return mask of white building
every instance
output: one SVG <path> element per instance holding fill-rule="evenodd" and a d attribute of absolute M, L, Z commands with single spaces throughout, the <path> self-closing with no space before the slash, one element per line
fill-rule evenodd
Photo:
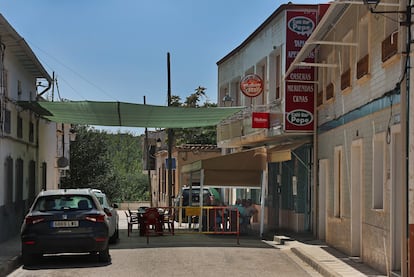
<path fill-rule="evenodd" d="M 281 230 L 300 232 L 309 232 L 313 230 L 314 179 L 313 164 L 314 151 L 312 142 L 315 124 L 314 115 L 315 70 L 310 69 L 294 72 L 285 80 L 285 72 L 303 45 L 317 25 L 328 5 L 299 5 L 288 3 L 279 7 L 242 43 L 218 62 L 218 99 L 222 100 L 219 105 L 224 106 L 228 105 L 249 107 L 217 127 L 218 146 L 224 150 L 225 157 L 233 154 L 235 158 L 226 172 L 223 168 L 223 177 L 218 185 L 235 187 L 229 200 L 232 205 L 236 199 L 252 199 L 259 211 L 259 215 L 253 219 L 254 226 L 258 228 L 261 234 Z M 246 79 L 259 77 L 263 91 L 258 95 L 250 94 L 254 89 Z M 232 184 L 225 178 L 225 174 L 232 174 Z M 304 77 L 308 83 L 299 82 Z M 309 60 L 314 61 L 313 55 Z M 260 156 L 261 160 L 255 160 Z"/>
<path fill-rule="evenodd" d="M 62 139 L 57 134 L 57 124 L 48 121 L 39 117 L 35 110 L 26 108 L 31 105 L 25 105 L 20 102 L 36 101 L 41 98 L 37 91 L 37 86 L 40 81 L 47 84 L 46 88 L 40 87 L 40 95 L 52 86 L 52 79 L 41 64 L 25 41 L 12 27 L 2 15 L 0 16 L 0 159 L 1 164 L 0 169 L 0 220 L 1 224 L 0 233 L 0 242 L 18 233 L 24 216 L 37 193 L 43 189 L 57 188 L 60 176 L 59 166 L 67 166 L 62 158 L 58 164 L 58 158 L 63 156 L 68 157 L 68 144 L 65 150 L 66 154 L 62 153 Z M 66 142 L 69 142 L 68 134 L 66 130 Z"/>
<path fill-rule="evenodd" d="M 406 176 L 407 162 L 408 152 L 405 146 L 408 107 L 406 101 L 412 77 L 410 71 L 411 41 L 407 43 L 407 36 L 411 31 L 412 22 L 407 22 L 407 11 L 411 16 L 411 8 L 407 9 L 408 1 L 382 1 L 370 11 L 367 1 L 337 1 L 333 2 L 320 24 L 310 37 L 293 63 L 298 67 L 312 50 L 318 53 L 316 62 L 308 65 L 318 70 L 318 88 L 316 95 L 317 134 L 315 138 L 315 147 L 317 155 L 318 187 L 317 235 L 330 245 L 352 256 L 360 257 L 363 262 L 390 276 L 413 276 L 413 267 L 412 250 L 408 243 L 413 235 L 408 233 L 408 218 L 412 217 L 408 210 L 408 198 L 409 188 Z"/>

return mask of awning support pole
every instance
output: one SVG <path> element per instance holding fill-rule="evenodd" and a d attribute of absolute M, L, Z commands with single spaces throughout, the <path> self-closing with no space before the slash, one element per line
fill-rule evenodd
<path fill-rule="evenodd" d="M 264 236 L 264 220 L 265 204 L 265 200 L 266 190 L 265 190 L 267 182 L 267 163 L 266 165 L 266 169 L 262 171 L 261 188 L 261 203 L 260 222 L 260 235 L 262 239 Z"/>
<path fill-rule="evenodd" d="M 200 202 L 199 200 L 200 208 L 199 226 L 199 232 L 202 232 L 203 228 L 203 208 L 204 202 L 203 204 L 204 192 L 203 188 L 204 184 L 204 169 L 201 169 L 200 174 L 200 197 L 199 195 Z"/>
<path fill-rule="evenodd" d="M 310 164 L 305 163 L 294 151 L 291 151 L 291 152 L 296 158 L 306 169 L 306 170 L 311 171 L 311 169 L 309 165 Z"/>

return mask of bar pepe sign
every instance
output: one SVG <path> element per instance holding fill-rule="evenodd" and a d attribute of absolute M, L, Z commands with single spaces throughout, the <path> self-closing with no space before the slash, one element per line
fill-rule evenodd
<path fill-rule="evenodd" d="M 251 74 L 247 75 L 243 78 L 242 79 L 240 83 L 240 88 L 243 94 L 248 97 L 256 97 L 262 93 L 263 91 L 263 87 L 264 87 L 262 78 L 259 75 L 255 74 Z"/>
<path fill-rule="evenodd" d="M 313 121 L 313 115 L 309 111 L 301 109 L 296 109 L 298 110 L 294 110 L 288 113 L 287 118 L 288 122 L 289 122 L 294 125 L 299 126 L 305 126 L 309 124 Z"/>

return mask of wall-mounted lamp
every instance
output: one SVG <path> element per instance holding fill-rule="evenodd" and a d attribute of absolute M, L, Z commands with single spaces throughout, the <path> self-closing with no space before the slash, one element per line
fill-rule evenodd
<path fill-rule="evenodd" d="M 63 130 L 59 129 L 56 129 L 56 135 L 58 136 L 62 136 L 63 134 Z"/>
<path fill-rule="evenodd" d="M 159 137 L 156 141 L 156 147 L 159 148 L 161 147 L 162 143 L 161 139 Z"/>
<path fill-rule="evenodd" d="M 226 94 L 223 98 L 222 100 L 225 107 L 233 106 L 232 105 L 233 101 L 232 97 L 228 94 Z"/>
<path fill-rule="evenodd" d="M 379 5 L 381 0 L 363 0 L 364 5 L 366 5 L 369 9 L 371 13 L 378 14 L 394 14 L 398 13 L 403 14 L 411 14 L 411 10 L 409 5 L 407 8 L 407 10 L 403 11 L 398 11 L 400 10 L 394 11 L 377 11 L 376 9 L 378 5 Z"/>
<path fill-rule="evenodd" d="M 76 139 L 76 134 L 77 136 L 76 131 L 74 128 L 70 128 L 69 131 L 69 135 L 70 141 L 75 141 Z"/>

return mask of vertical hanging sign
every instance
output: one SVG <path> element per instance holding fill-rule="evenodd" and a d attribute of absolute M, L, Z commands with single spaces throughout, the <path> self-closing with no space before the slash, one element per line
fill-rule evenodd
<path fill-rule="evenodd" d="M 314 113 L 315 67 L 297 67 L 286 77 L 285 92 L 285 131 L 297 131 L 312 132 L 314 128 Z M 290 68 L 289 67 L 304 44 L 315 28 L 316 25 L 317 11 L 313 10 L 297 11 L 287 11 L 286 50 L 286 68 Z M 315 53 L 313 49 L 303 62 L 315 63 Z"/>

